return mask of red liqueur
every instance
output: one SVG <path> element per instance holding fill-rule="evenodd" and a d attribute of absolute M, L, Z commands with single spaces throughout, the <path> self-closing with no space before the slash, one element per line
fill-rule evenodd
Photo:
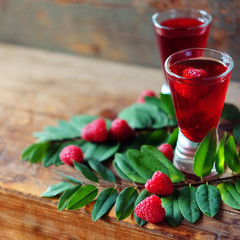
<path fill-rule="evenodd" d="M 215 60 L 198 58 L 178 62 L 172 65 L 170 69 L 174 74 L 168 79 L 174 102 L 177 119 L 182 132 L 189 140 L 196 142 L 200 142 L 212 127 L 217 127 L 221 114 L 230 78 L 231 73 L 222 75 L 227 69 L 227 67 L 221 63 Z"/>

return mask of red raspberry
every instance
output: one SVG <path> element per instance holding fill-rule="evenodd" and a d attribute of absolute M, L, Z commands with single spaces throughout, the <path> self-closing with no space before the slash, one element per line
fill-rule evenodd
<path fill-rule="evenodd" d="M 73 145 L 68 145 L 61 150 L 60 154 L 60 158 L 62 162 L 71 166 L 73 166 L 73 161 L 75 161 L 81 163 L 84 161 L 84 157 L 82 151 L 80 147 Z"/>
<path fill-rule="evenodd" d="M 128 124 L 125 120 L 121 119 L 116 119 L 112 122 L 109 134 L 111 139 L 115 141 L 125 141 L 129 140 L 134 137 L 134 132 L 133 130 Z"/>
<path fill-rule="evenodd" d="M 103 142 L 107 140 L 108 138 L 108 134 L 106 126 L 105 120 L 101 118 L 99 118 L 91 122 L 82 128 L 81 137 L 86 141 L 99 142 Z"/>
<path fill-rule="evenodd" d="M 204 77 L 207 77 L 207 72 L 203 69 L 198 69 L 191 67 L 189 67 L 185 69 L 184 70 L 182 74 L 183 77 L 189 79 L 196 79 Z"/>
<path fill-rule="evenodd" d="M 174 153 L 173 149 L 171 145 L 167 143 L 163 143 L 165 144 L 161 144 L 158 148 L 158 150 L 160 150 L 165 156 L 167 158 L 171 161 L 173 161 Z"/>
<path fill-rule="evenodd" d="M 145 185 L 145 188 L 151 193 L 159 195 L 169 195 L 173 193 L 174 187 L 172 182 L 168 176 L 163 173 L 159 171 L 157 171 L 153 174 L 152 179 L 148 179 Z"/>
<path fill-rule="evenodd" d="M 162 221 L 163 221 L 164 218 L 166 213 L 165 214 L 165 210 L 162 206 L 162 202 L 160 198 L 155 195 L 153 195 L 151 196 L 146 198 L 137 205 L 134 211 L 137 217 L 139 217 L 143 219 L 148 222 L 153 223 L 158 223 Z"/>
<path fill-rule="evenodd" d="M 144 97 L 148 96 L 155 97 L 156 97 L 156 94 L 151 90 L 144 90 L 138 98 L 137 101 L 137 103 L 144 103 L 145 101 Z"/>

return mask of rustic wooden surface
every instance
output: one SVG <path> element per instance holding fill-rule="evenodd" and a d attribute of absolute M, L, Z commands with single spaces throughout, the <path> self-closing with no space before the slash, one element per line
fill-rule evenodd
<path fill-rule="evenodd" d="M 80 177 L 71 167 L 65 166 L 44 168 L 41 164 L 31 164 L 20 160 L 21 151 L 27 146 L 35 142 L 32 133 L 43 129 L 44 125 L 56 125 L 58 118 L 67 119 L 74 115 L 84 113 L 110 117 L 114 117 L 118 111 L 134 102 L 141 91 L 147 88 L 160 89 L 162 83 L 163 75 L 161 71 L 154 69 L 83 58 L 8 45 L 0 44 L 0 165 L 0 239 L 96 239 L 101 240 L 120 239 L 182 239 L 186 240 L 193 239 L 203 240 L 224 239 L 239 239 L 240 233 L 239 227 L 240 221 L 240 212 L 230 208 L 223 204 L 220 211 L 214 219 L 203 216 L 193 225 L 184 220 L 178 227 L 171 227 L 165 222 L 158 224 L 148 224 L 143 227 L 138 227 L 131 216 L 123 221 L 116 221 L 114 209 L 105 217 L 94 223 L 91 219 L 91 204 L 79 210 L 57 212 L 57 199 L 39 198 L 48 186 L 58 182 L 62 179 L 52 171 L 56 168 L 64 173 Z M 231 81 L 226 102 L 239 104 L 239 96 L 240 84 Z M 126 181 L 118 184 L 126 184 Z"/>
<path fill-rule="evenodd" d="M 0 0 L 0 41 L 16 44 L 38 47 L 45 49 L 69 52 L 86 56 L 154 67 L 160 68 L 160 61 L 155 36 L 153 31 L 151 17 L 154 12 L 161 10 L 173 8 L 195 8 L 207 10 L 214 17 L 209 34 L 208 47 L 220 50 L 225 51 L 231 55 L 239 67 L 240 63 L 240 50 L 239 46 L 240 38 L 240 0 L 204 0 L 200 1 L 178 0 L 82 0 Z M 240 67 L 234 69 L 233 75 L 236 80 L 240 81 Z"/>

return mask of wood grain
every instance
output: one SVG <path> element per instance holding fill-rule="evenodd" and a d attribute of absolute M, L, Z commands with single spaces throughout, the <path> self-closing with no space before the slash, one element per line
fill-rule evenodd
<path fill-rule="evenodd" d="M 179 227 L 172 228 L 165 222 L 156 225 L 148 224 L 143 227 L 138 227 L 132 216 L 123 221 L 117 221 L 113 208 L 106 217 L 94 223 L 91 219 L 91 211 L 93 203 L 77 211 L 57 211 L 57 199 L 49 199 L 40 197 L 48 186 L 61 181 L 61 177 L 54 173 L 55 169 L 67 174 L 83 179 L 73 168 L 66 166 L 44 168 L 39 164 L 31 164 L 20 160 L 22 149 L 36 141 L 31 134 L 36 131 L 41 131 L 45 125 L 56 125 L 58 118 L 67 119 L 71 116 L 78 114 L 90 114 L 114 117 L 118 111 L 134 102 L 141 91 L 147 88 L 160 90 L 163 75 L 161 71 L 154 69 L 83 58 L 8 45 L 0 44 L 0 153 L 0 239 L 98 239 L 102 240 L 119 239 L 185 239 L 238 239 L 240 232 L 239 227 L 240 215 L 239 211 L 230 208 L 223 204 L 217 216 L 213 219 L 203 215 L 196 224 L 190 224 L 185 219 Z M 228 102 L 239 103 L 239 92 L 240 84 L 232 82 L 229 88 Z M 130 183 L 120 180 L 117 184 L 121 188 Z"/>

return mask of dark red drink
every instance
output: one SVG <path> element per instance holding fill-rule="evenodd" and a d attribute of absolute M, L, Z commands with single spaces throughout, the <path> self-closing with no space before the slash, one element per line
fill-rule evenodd
<path fill-rule="evenodd" d="M 153 24 L 158 46 L 161 62 L 164 70 L 164 63 L 168 56 L 178 51 L 183 49 L 200 47 L 202 48 L 206 47 L 209 30 L 212 19 L 211 15 L 204 10 L 187 8 L 189 9 L 171 9 L 155 13 L 152 17 Z M 169 92 L 168 84 L 164 83 L 162 87 L 162 92 Z"/>
<path fill-rule="evenodd" d="M 156 29 L 155 29 L 159 52 L 163 64 L 167 57 L 173 53 L 183 49 L 191 48 L 196 47 L 205 47 L 207 43 L 207 39 L 209 31 L 210 25 L 204 27 L 200 27 L 205 23 L 195 18 L 175 18 L 174 19 L 170 19 L 160 22 L 163 27 L 160 32 Z"/>
<path fill-rule="evenodd" d="M 203 58 L 199 58 L 186 60 L 177 62 L 170 66 L 170 71 L 175 74 L 168 76 L 169 84 L 171 90 L 179 126 L 183 134 L 190 140 L 194 142 L 200 142 L 204 137 L 213 127 L 217 127 L 221 114 L 224 103 L 227 90 L 231 74 L 231 72 L 224 74 L 229 68 L 219 61 L 207 58 Z"/>

